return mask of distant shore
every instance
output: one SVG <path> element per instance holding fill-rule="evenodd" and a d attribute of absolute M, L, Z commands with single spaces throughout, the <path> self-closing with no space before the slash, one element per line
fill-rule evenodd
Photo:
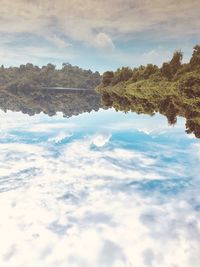
<path fill-rule="evenodd" d="M 46 90 L 62 90 L 77 91 L 94 91 L 94 89 L 84 88 L 80 88 L 66 87 L 42 87 L 39 89 Z"/>

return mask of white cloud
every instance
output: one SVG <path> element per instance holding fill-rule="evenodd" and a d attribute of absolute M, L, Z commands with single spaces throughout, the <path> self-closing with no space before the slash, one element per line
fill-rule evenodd
<path fill-rule="evenodd" d="M 68 51 L 61 49 L 56 50 L 50 47 L 46 46 L 35 46 L 31 45 L 31 44 L 25 47 L 23 43 L 22 43 L 20 47 L 14 47 L 16 46 L 8 47 L 4 44 L 5 45 L 0 45 L 0 56 L 2 61 L 5 65 L 10 66 L 24 64 L 28 62 L 30 62 L 37 65 L 38 63 L 41 64 L 45 64 L 49 63 L 49 61 L 53 62 L 58 60 L 61 62 L 67 61 L 72 59 L 76 56 L 74 52 L 74 50 L 73 52 L 70 47 L 70 51 L 68 45 Z M 55 43 L 55 38 L 54 41 Z"/>
<path fill-rule="evenodd" d="M 118 63 L 119 66 L 123 65 L 136 66 L 138 67 L 139 65 L 156 64 L 160 66 L 163 62 L 167 62 L 172 58 L 173 54 L 173 50 L 170 51 L 160 47 L 157 47 L 152 50 L 151 50 L 144 52 L 139 53 L 133 51 L 132 53 L 124 51 L 114 50 L 109 55 L 110 58 Z M 187 59 L 188 61 L 188 56 Z"/>
<path fill-rule="evenodd" d="M 136 1 L 127 0 L 125 1 L 118 0 L 104 1 L 89 0 L 83 4 L 82 0 L 68 1 L 61 0 L 57 1 L 23 1 L 25 0 L 12 1 L 0 0 L 1 8 L 0 12 L 1 22 L 0 29 L 2 32 L 17 33 L 32 33 L 40 35 L 51 36 L 58 32 L 62 33 L 69 38 L 77 41 L 81 41 L 92 44 L 95 36 L 99 36 L 97 39 L 97 43 L 105 45 L 106 44 L 113 45 L 110 39 L 127 38 L 127 34 L 132 38 L 139 33 L 146 35 L 151 34 L 152 36 L 166 38 L 179 38 L 183 36 L 199 36 L 199 0 L 193 0 L 191 1 L 183 0 L 180 6 L 178 1 L 168 0 L 161 1 L 157 0 L 153 1 L 148 0 Z"/>
<path fill-rule="evenodd" d="M 67 48 L 72 46 L 73 45 L 67 42 L 62 38 L 61 38 L 56 35 L 52 35 L 54 36 L 47 37 L 47 41 L 48 40 L 54 44 L 55 44 L 57 48 L 62 48 L 60 49 L 64 48 Z"/>
<path fill-rule="evenodd" d="M 191 42 L 198 39 L 200 26 L 199 17 L 199 12 L 200 5 L 199 0 L 182 0 L 180 6 L 178 0 L 154 0 L 156 1 L 144 0 L 140 1 L 134 0 L 114 0 L 106 1 L 88 0 L 84 3 L 80 0 L 73 0 L 30 1 L 21 0 L 15 1 L 0 0 L 0 16 L 1 20 L 0 27 L 0 56 L 3 64 L 10 65 L 17 65 L 29 62 L 33 62 L 33 64 L 45 64 L 49 61 L 55 64 L 59 62 L 67 62 L 75 59 L 79 56 L 82 62 L 83 52 L 88 52 L 90 48 L 96 48 L 93 55 L 101 58 L 100 63 L 104 59 L 104 71 L 110 65 L 110 61 L 116 65 L 127 65 L 136 66 L 142 64 L 152 63 L 160 65 L 164 61 L 169 60 L 172 50 L 154 48 L 144 53 L 140 52 L 134 52 L 134 47 L 138 41 L 143 42 L 147 45 L 149 41 L 156 40 L 156 42 L 166 42 L 166 47 L 169 43 L 176 44 L 177 39 L 186 53 L 185 59 L 188 60 L 191 55 L 192 46 Z M 133 46 L 132 51 L 126 51 L 122 44 L 127 45 L 128 40 Z"/>
<path fill-rule="evenodd" d="M 114 49 L 114 45 L 111 38 L 106 34 L 104 33 L 99 33 L 95 36 L 94 41 L 94 45 L 98 47 L 98 48 L 109 49 Z"/>

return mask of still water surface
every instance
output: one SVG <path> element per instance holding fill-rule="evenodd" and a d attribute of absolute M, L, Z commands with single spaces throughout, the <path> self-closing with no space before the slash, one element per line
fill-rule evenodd
<path fill-rule="evenodd" d="M 185 134 L 185 118 L 178 118 L 177 124 L 173 126 L 168 125 L 166 117 L 157 114 L 153 117 L 131 113 L 116 112 L 112 109 L 103 109 L 99 97 L 92 95 L 82 96 L 69 93 L 65 97 L 56 93 L 53 98 L 45 94 L 29 94 L 25 97 L 15 91 L 15 94 L 1 95 L 0 100 L 1 109 L 0 116 L 0 195 L 1 210 L 0 231 L 0 266 L 5 267 L 136 267 L 200 267 L 200 144 L 193 134 Z"/>

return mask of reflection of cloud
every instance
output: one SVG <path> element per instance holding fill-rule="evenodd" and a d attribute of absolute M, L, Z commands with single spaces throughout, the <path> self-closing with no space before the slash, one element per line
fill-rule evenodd
<path fill-rule="evenodd" d="M 92 141 L 95 146 L 100 147 L 104 146 L 107 142 L 108 143 L 111 136 L 102 135 L 98 135 L 93 137 L 93 141 Z"/>
<path fill-rule="evenodd" d="M 9 261 L 15 254 L 16 252 L 16 246 L 14 245 L 12 245 L 9 249 L 6 254 L 5 253 L 3 257 L 5 262 Z"/>
<path fill-rule="evenodd" d="M 130 112 L 129 113 L 131 120 L 128 119 L 128 117 L 126 121 L 125 119 L 120 121 L 112 122 L 109 124 L 104 126 L 107 128 L 113 130 L 123 131 L 127 130 L 131 131 L 136 130 L 144 133 L 150 135 L 156 135 L 168 132 L 170 132 L 170 128 L 172 130 L 174 135 L 174 129 L 179 130 L 184 128 L 183 122 L 186 121 L 182 118 L 178 118 L 178 123 L 174 125 L 175 126 L 169 128 L 169 126 L 166 117 L 163 115 L 158 114 L 155 116 L 149 117 L 149 115 L 137 115 Z M 144 119 L 148 117 L 148 120 Z"/>
<path fill-rule="evenodd" d="M 130 267 L 134 266 L 149 267 L 190 266 L 199 267 L 200 263 L 199 259 L 200 219 L 199 207 L 200 203 L 199 192 L 199 181 L 196 177 L 199 170 L 199 145 L 192 139 L 185 138 L 183 143 L 180 135 L 179 143 L 174 146 L 168 138 L 168 133 L 166 127 L 166 138 L 164 143 L 158 139 L 136 140 L 134 131 L 126 134 L 118 132 L 118 138 L 114 137 L 116 133 L 115 129 L 110 130 L 111 134 L 102 134 L 99 130 L 93 133 L 78 135 L 73 134 L 69 143 L 59 142 L 68 135 L 69 131 L 73 133 L 67 123 L 56 123 L 53 117 L 41 131 L 41 121 L 29 125 L 29 132 L 24 132 L 27 136 L 26 143 L 18 143 L 20 124 L 18 122 L 18 131 L 12 131 L 17 136 L 14 142 L 0 144 L 0 175 L 0 187 L 7 185 L 7 190 L 0 194 L 1 211 L 0 230 L 0 266 L 11 267 L 21 266 L 40 267 L 48 266 L 97 267 Z M 31 131 L 38 135 L 46 134 L 46 139 L 33 145 Z M 11 183 L 16 184 L 15 190 L 9 190 Z M 186 146 L 184 141 L 190 142 L 192 146 Z M 159 136 L 159 132 L 154 132 L 153 136 Z M 144 133 L 137 132 L 142 138 Z M 102 125 L 104 132 L 107 125 Z M 189 159 L 194 160 L 194 167 Z M 174 190 L 177 186 L 182 190 Z M 11 131 L 10 125 L 7 132 Z M 152 131 L 147 136 L 151 137 Z M 21 132 L 26 128 L 22 127 Z"/>
<path fill-rule="evenodd" d="M 51 142 L 53 141 L 57 143 L 58 143 L 64 140 L 65 139 L 66 139 L 72 136 L 73 135 L 64 131 L 62 131 L 59 133 L 54 137 L 49 138 L 50 143 Z"/>
<path fill-rule="evenodd" d="M 100 266 L 122 266 L 126 265 L 126 258 L 124 255 L 122 248 L 119 247 L 119 246 L 112 242 L 108 240 L 104 241 L 103 247 L 101 251 L 99 256 L 99 260 Z"/>

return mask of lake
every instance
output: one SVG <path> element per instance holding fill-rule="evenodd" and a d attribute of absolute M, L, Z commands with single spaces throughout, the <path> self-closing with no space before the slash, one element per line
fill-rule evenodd
<path fill-rule="evenodd" d="M 36 91 L 18 90 L 0 92 L 0 199 L 2 216 L 0 222 L 0 266 L 19 267 L 69 267 L 189 267 L 200 267 L 200 144 L 197 131 L 191 130 L 191 134 L 186 133 L 186 119 L 178 115 L 176 124 L 169 125 L 166 116 L 157 113 L 153 116 L 131 112 L 116 111 L 112 106 L 103 105 L 101 96 L 92 91 L 66 91 L 58 92 L 53 89 L 49 92 L 43 89 Z"/>

